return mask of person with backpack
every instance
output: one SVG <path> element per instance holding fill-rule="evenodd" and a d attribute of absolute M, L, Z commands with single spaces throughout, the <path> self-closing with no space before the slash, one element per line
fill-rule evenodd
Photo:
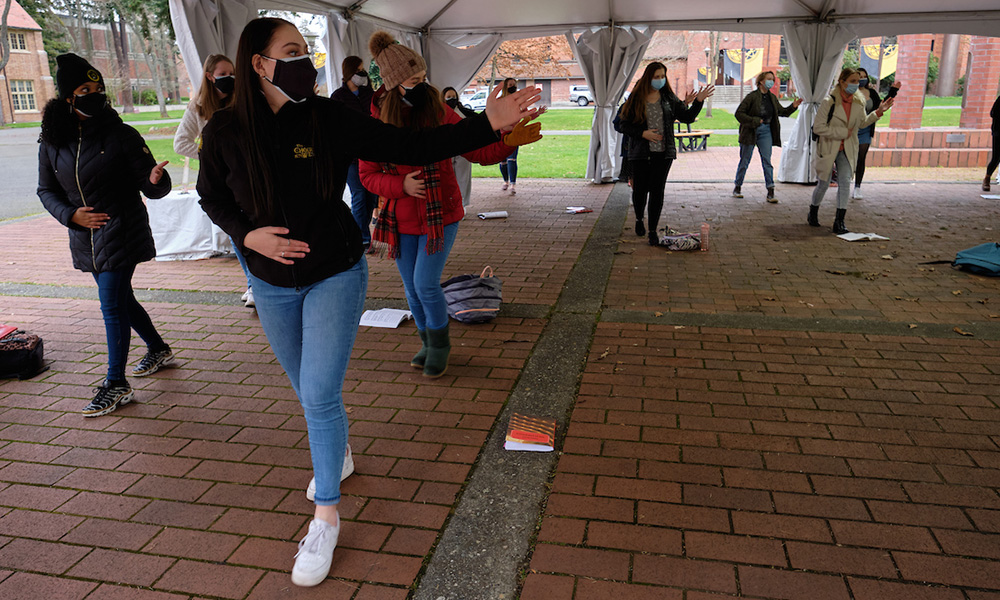
<path fill-rule="evenodd" d="M 991 180 L 994 173 L 1000 163 L 1000 96 L 998 96 L 993 105 L 990 113 L 992 121 L 991 123 L 992 143 L 992 154 L 986 170 L 986 175 L 983 181 L 982 188 L 983 191 L 989 192 L 991 188 Z"/>
<path fill-rule="evenodd" d="M 863 199 L 861 187 L 866 167 L 866 158 L 874 135 L 875 125 L 873 124 L 859 131 L 859 151 L 855 173 L 854 189 L 852 193 L 852 199 Z M 859 68 L 859 91 L 865 99 L 865 108 L 868 113 L 877 110 L 883 101 L 878 94 L 878 81 L 871 81 L 867 72 L 864 68 Z M 895 80 L 887 93 L 886 98 L 894 98 L 901 86 L 901 82 Z"/>
<path fill-rule="evenodd" d="M 844 222 L 850 195 L 850 177 L 854 172 L 859 149 L 858 131 L 875 123 L 894 104 L 894 98 L 887 98 L 875 112 L 868 113 L 865 108 L 865 98 L 858 92 L 860 79 L 858 71 L 852 68 L 844 68 L 831 94 L 821 103 L 813 123 L 812 132 L 818 137 L 815 156 L 815 166 L 818 183 L 813 193 L 807 221 L 810 226 L 819 227 L 818 214 L 819 207 L 830 184 L 833 169 L 835 164 L 840 178 L 838 189 L 838 205 L 832 230 L 837 235 L 849 232 Z"/>
<path fill-rule="evenodd" d="M 757 88 L 745 97 L 735 112 L 735 117 L 740 124 L 739 131 L 740 159 L 735 178 L 735 186 L 732 194 L 734 198 L 743 198 L 741 187 L 755 147 L 760 154 L 767 192 L 766 199 L 768 203 L 776 203 L 771 156 L 773 146 L 781 146 L 779 117 L 787 117 L 794 113 L 802 101 L 798 98 L 787 107 L 781 106 L 776 95 L 771 92 L 776 80 L 773 71 L 764 71 L 756 77 Z"/>
<path fill-rule="evenodd" d="M 615 130 L 629 136 L 628 158 L 632 171 L 632 201 L 636 219 L 635 232 L 637 236 L 648 235 L 648 245 L 659 246 L 659 239 L 657 229 L 664 198 L 666 180 L 673 161 L 676 157 L 676 148 L 673 124 L 675 120 L 685 123 L 694 122 L 701 109 L 703 102 L 714 93 L 714 86 L 710 85 L 696 92 L 691 91 L 683 101 L 674 94 L 668 81 L 666 67 L 661 62 L 651 62 L 645 69 L 622 108 Z M 648 232 L 643 222 L 644 215 L 647 205 L 647 197 L 649 225 Z"/>
<path fill-rule="evenodd" d="M 404 285 L 406 298 L 421 340 L 421 349 L 410 361 L 411 366 L 422 369 L 424 377 L 437 378 L 445 373 L 450 352 L 449 319 L 446 300 L 441 285 L 443 269 L 455 241 L 464 212 L 461 194 L 452 163 L 450 159 L 416 166 L 360 160 L 361 183 L 385 199 L 374 234 L 374 252 L 384 252 L 395 261 Z M 371 114 L 385 123 L 408 130 L 418 131 L 445 123 L 460 123 L 464 119 L 442 102 L 442 95 L 426 82 L 426 63 L 416 52 L 398 43 L 387 32 L 376 32 L 369 41 L 369 50 L 380 69 L 385 91 Z M 537 141 L 540 123 L 530 126 L 535 133 L 526 132 L 520 125 L 494 144 L 462 154 L 470 162 L 486 165 L 502 162 L 519 146 Z"/>
<path fill-rule="evenodd" d="M 306 41 L 295 26 L 282 18 L 251 19 L 241 34 L 236 59 L 236 87 L 231 107 L 215 114 L 204 130 L 198 189 L 204 211 L 244 249 L 251 274 L 261 326 L 304 411 L 314 478 L 305 495 L 315 502 L 314 516 L 299 546 L 291 576 L 294 585 L 315 587 L 328 576 L 340 530 L 341 480 L 353 471 L 354 464 L 348 443 L 349 424 L 343 401 L 343 384 L 363 310 L 368 274 L 361 233 L 343 197 L 349 165 L 358 158 L 402 164 L 427 164 L 498 142 L 497 131 L 537 114 L 531 106 L 540 99 L 539 88 L 531 87 L 499 99 L 499 89 L 489 96 L 484 114 L 440 127 L 412 130 L 395 128 L 315 93 L 317 73 Z"/>
<path fill-rule="evenodd" d="M 132 370 L 133 377 L 147 377 L 172 361 L 173 353 L 135 297 L 131 282 L 137 264 L 153 259 L 156 254 L 148 214 L 139 192 L 152 199 L 163 198 L 172 188 L 165 161 L 158 164 L 138 131 L 125 124 L 108 103 L 102 74 L 84 59 L 72 53 L 57 56 L 56 80 L 59 94 L 45 106 L 40 136 L 38 194 L 46 210 L 68 229 L 73 267 L 92 274 L 97 284 L 108 349 L 107 377 L 82 412 L 84 418 L 105 415 L 130 402 L 135 395 L 126 378 L 125 369 L 133 328 L 147 345 L 147 352 Z"/>

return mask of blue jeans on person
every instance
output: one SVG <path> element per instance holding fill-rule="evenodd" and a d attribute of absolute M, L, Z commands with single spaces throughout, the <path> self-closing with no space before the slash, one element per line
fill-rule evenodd
<path fill-rule="evenodd" d="M 740 160 L 735 179 L 735 186 L 742 186 L 749 164 L 752 158 L 754 147 L 758 149 L 762 163 L 766 188 L 774 188 L 773 173 L 773 167 L 771 161 L 773 142 L 770 124 L 762 124 L 755 130 L 756 140 L 755 145 L 748 145 L 740 144 Z"/>
<path fill-rule="evenodd" d="M 400 257 L 395 260 L 404 285 L 406 298 L 417 328 L 421 330 L 444 328 L 448 323 L 447 305 L 441 285 L 441 279 L 444 267 L 457 235 L 458 222 L 443 227 L 444 247 L 436 253 L 428 254 L 426 250 L 427 235 L 412 235 L 400 234 Z"/>
<path fill-rule="evenodd" d="M 519 147 L 516 147 L 512 153 L 505 160 L 500 162 L 499 167 L 504 181 L 512 184 L 516 184 L 517 174 L 517 163 L 516 161 Z"/>
<path fill-rule="evenodd" d="M 378 197 L 364 188 L 360 180 L 358 161 L 353 161 L 348 170 L 347 182 L 351 195 L 351 211 L 355 221 L 361 231 L 363 243 L 367 246 L 371 244 L 371 236 L 370 227 L 374 210 L 378 202 Z"/>
<path fill-rule="evenodd" d="M 168 349 L 167 345 L 157 331 L 148 314 L 135 298 L 131 281 L 136 266 L 132 265 L 115 271 L 92 273 L 97 286 L 106 333 L 108 349 L 108 363 L 107 380 L 113 382 L 122 382 L 126 380 L 125 369 L 131 338 L 131 329 L 135 330 L 146 344 L 150 352 L 156 352 Z"/>
<path fill-rule="evenodd" d="M 252 288 L 250 277 L 250 273 L 244 256 L 237 245 L 234 239 L 230 237 L 233 249 L 239 263 L 246 277 L 248 289 Z"/>
<path fill-rule="evenodd" d="M 363 258 L 352 268 L 310 285 L 299 288 L 278 287 L 251 275 L 257 311 L 263 329 L 275 355 L 287 375 L 304 409 L 316 487 L 315 504 L 320 505 L 334 505 L 340 502 L 340 479 L 348 437 L 348 422 L 342 396 L 343 384 L 363 309 L 368 279 L 367 261 Z"/>
<path fill-rule="evenodd" d="M 838 209 L 846 209 L 848 205 L 850 197 L 850 180 L 851 172 L 849 160 L 844 150 L 840 150 L 835 159 L 835 167 L 840 179 L 838 183 Z M 819 181 L 813 193 L 811 203 L 814 207 L 820 205 L 827 190 L 829 188 L 832 177 L 832 173 L 828 179 Z"/>

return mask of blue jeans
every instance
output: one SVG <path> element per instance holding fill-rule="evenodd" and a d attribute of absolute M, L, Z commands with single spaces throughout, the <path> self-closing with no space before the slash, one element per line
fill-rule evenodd
<path fill-rule="evenodd" d="M 406 298 L 417 328 L 421 330 L 444 328 L 448 323 L 447 305 L 441 285 L 441 279 L 444 267 L 457 235 L 458 222 L 443 227 L 444 245 L 443 249 L 433 254 L 426 254 L 427 235 L 400 235 L 400 257 L 395 260 L 404 285 Z"/>
<path fill-rule="evenodd" d="M 109 359 L 107 379 L 114 382 L 125 381 L 125 369 L 131 338 L 131 330 L 135 329 L 151 352 L 166 350 L 168 346 L 156 330 L 148 314 L 135 298 L 131 283 L 132 277 L 135 269 L 135 265 L 115 271 L 102 272 L 93 274 L 98 290 L 103 318 L 105 325 Z"/>
<path fill-rule="evenodd" d="M 348 437 L 348 421 L 342 398 L 343 384 L 364 304 L 368 278 L 367 261 L 363 258 L 354 267 L 311 285 L 300 288 L 277 287 L 251 275 L 257 311 L 263 329 L 275 355 L 287 375 L 304 409 L 316 486 L 315 504 L 320 505 L 334 505 L 340 502 L 340 478 Z"/>
<path fill-rule="evenodd" d="M 755 144 L 760 154 L 765 180 L 766 188 L 774 188 L 773 173 L 773 167 L 771 161 L 773 143 L 770 124 L 761 124 L 756 130 L 756 140 Z M 742 186 L 748 167 L 753 155 L 754 145 L 748 145 L 740 144 L 740 160 L 735 179 L 735 186 Z"/>
<path fill-rule="evenodd" d="M 360 180 L 358 161 L 353 161 L 348 170 L 347 182 L 351 195 L 351 207 L 352 215 L 362 234 L 362 240 L 365 245 L 370 245 L 371 239 L 370 227 L 374 210 L 378 202 L 378 197 L 364 188 Z"/>
<path fill-rule="evenodd" d="M 244 256 L 237 245 L 234 239 L 230 237 L 233 249 L 239 263 L 246 277 L 248 289 L 252 288 L 250 277 L 250 273 Z"/>
<path fill-rule="evenodd" d="M 504 161 L 500 162 L 499 167 L 503 178 L 506 183 L 508 181 L 512 184 L 516 184 L 517 174 L 517 163 L 516 161 L 519 148 L 516 147 L 511 155 L 508 156 Z"/>

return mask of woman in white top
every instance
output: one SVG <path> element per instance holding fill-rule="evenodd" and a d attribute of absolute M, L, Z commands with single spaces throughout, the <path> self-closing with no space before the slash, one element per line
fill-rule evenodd
<path fill-rule="evenodd" d="M 205 60 L 202 80 L 198 93 L 190 102 L 177 129 L 174 140 L 174 149 L 178 154 L 193 159 L 198 159 L 201 146 L 201 132 L 215 112 L 227 104 L 234 89 L 234 63 L 222 54 L 212 54 Z M 233 248 L 239 262 L 247 278 L 247 289 L 241 299 L 247 307 L 254 307 L 253 295 L 245 259 L 234 242 Z"/>

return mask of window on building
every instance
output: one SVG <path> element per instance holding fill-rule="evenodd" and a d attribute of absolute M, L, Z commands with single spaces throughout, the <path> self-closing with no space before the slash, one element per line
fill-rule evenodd
<path fill-rule="evenodd" d="M 19 51 L 17 50 L 26 51 L 27 49 L 26 38 L 24 33 L 11 31 L 8 34 L 11 51 Z"/>
<path fill-rule="evenodd" d="M 15 112 L 31 112 L 37 110 L 33 88 L 33 81 L 29 80 L 11 80 L 11 91 L 12 105 Z"/>

